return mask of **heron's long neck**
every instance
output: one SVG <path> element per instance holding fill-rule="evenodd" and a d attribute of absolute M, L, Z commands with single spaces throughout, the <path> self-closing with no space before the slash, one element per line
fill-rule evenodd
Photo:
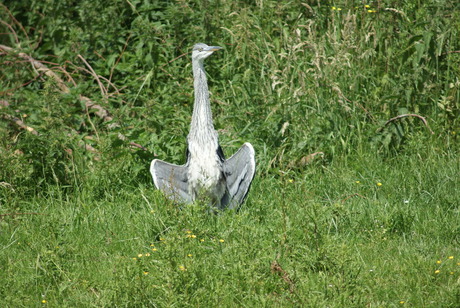
<path fill-rule="evenodd" d="M 193 67 L 195 98 L 190 133 L 191 137 L 202 139 L 206 136 L 213 136 L 215 133 L 213 124 L 212 119 L 211 107 L 210 105 L 208 88 L 206 75 L 203 63 L 198 61 L 193 61 Z"/>

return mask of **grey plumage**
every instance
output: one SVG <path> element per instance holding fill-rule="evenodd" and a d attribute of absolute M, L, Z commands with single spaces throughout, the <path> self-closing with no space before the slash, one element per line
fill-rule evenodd
<path fill-rule="evenodd" d="M 199 43 L 194 46 L 192 54 L 192 60 L 194 80 L 195 99 L 189 135 L 187 137 L 187 160 L 185 164 L 179 166 L 156 159 L 151 162 L 150 170 L 155 186 L 166 194 L 170 199 L 183 203 L 191 203 L 197 200 L 204 200 L 220 209 L 239 207 L 243 202 L 248 192 L 255 173 L 255 154 L 251 143 L 246 143 L 232 156 L 227 161 L 218 142 L 218 135 L 213 125 L 206 74 L 204 68 L 204 60 L 220 47 Z"/>

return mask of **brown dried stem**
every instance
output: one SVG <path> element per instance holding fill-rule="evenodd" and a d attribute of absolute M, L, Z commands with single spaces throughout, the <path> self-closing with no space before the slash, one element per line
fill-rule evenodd
<path fill-rule="evenodd" d="M 0 7 L 1 5 L 7 12 L 9 16 L 14 23 L 19 26 L 19 27 L 22 31 L 27 39 L 27 43 L 28 42 L 30 41 L 26 30 L 25 29 L 22 25 L 14 16 L 8 8 L 8 7 L 3 4 L 0 3 Z M 17 42 L 18 43 L 19 43 L 18 39 Z M 16 38 L 17 40 L 17 35 Z M 29 46 L 30 48 L 30 45 Z"/>
<path fill-rule="evenodd" d="M 107 89 L 104 86 L 100 80 L 98 75 L 97 75 L 93 69 L 85 59 L 79 54 L 77 57 L 81 59 L 88 68 L 91 74 L 97 82 L 101 91 L 103 97 L 105 97 L 107 101 Z"/>
<path fill-rule="evenodd" d="M 21 128 L 35 135 L 39 135 L 39 133 L 33 128 L 25 124 L 23 121 L 16 117 L 12 116 L 8 114 L 3 114 L 2 117 L 3 118 L 10 121 Z"/>
<path fill-rule="evenodd" d="M 402 118 L 409 117 L 415 117 L 421 120 L 425 126 L 430 132 L 431 134 L 435 134 L 434 133 L 429 126 L 427 121 L 424 117 L 417 114 L 403 114 L 392 118 L 385 122 L 385 123 L 382 128 L 379 129 L 379 131 L 383 129 L 383 127 L 385 127 L 390 123 L 394 121 L 398 120 Z"/>
<path fill-rule="evenodd" d="M 53 79 L 56 83 L 61 92 L 66 93 L 70 93 L 70 90 L 62 79 L 53 71 L 41 62 L 36 60 L 30 56 L 22 52 L 17 52 L 11 47 L 0 44 L 0 50 L 7 51 L 5 52 L 13 53 L 19 57 L 25 59 L 32 64 L 32 67 L 36 70 L 37 74 L 43 73 L 47 76 Z M 85 105 L 88 110 L 95 110 L 95 114 L 105 122 L 113 121 L 113 117 L 111 117 L 109 112 L 104 108 L 101 105 L 97 104 L 87 97 L 80 95 L 80 99 Z M 98 82 L 100 87 L 103 94 L 107 94 L 107 90 L 102 84 L 98 76 L 85 60 L 80 56 L 80 57 L 87 65 L 91 71 L 93 76 Z M 119 123 L 112 123 L 107 127 L 110 129 L 115 127 L 119 127 Z M 145 148 L 135 143 L 130 143 L 130 145 L 141 149 L 145 150 Z M 97 152 L 90 145 L 84 145 L 88 150 Z M 128 140 L 125 136 L 119 133 L 119 138 L 122 140 Z M 65 71 L 62 67 L 58 67 L 61 71 Z M 72 78 L 68 75 L 74 84 L 75 83 Z"/>
<path fill-rule="evenodd" d="M 279 275 L 282 279 L 289 287 L 290 294 L 291 292 L 292 294 L 295 290 L 295 286 L 294 282 L 290 277 L 288 273 L 284 270 L 278 262 L 277 260 L 274 260 L 270 266 L 272 273 L 275 273 Z"/>
<path fill-rule="evenodd" d="M 34 59 L 30 56 L 24 53 L 20 52 L 16 53 L 16 55 L 21 58 L 28 60 L 32 65 L 32 67 L 36 70 L 37 74 L 41 71 L 42 72 L 49 77 L 55 80 L 56 83 L 58 87 L 62 92 L 66 93 L 70 93 L 70 92 L 69 88 L 65 85 L 64 81 L 56 74 L 42 63 Z M 16 52 L 13 48 L 0 44 L 0 49 L 1 49 L 7 52 Z"/>
<path fill-rule="evenodd" d="M 0 19 L 0 23 L 7 27 L 11 32 L 11 33 L 15 39 L 17 45 L 18 43 L 19 45 L 19 40 L 17 35 L 15 31 L 11 25 L 1 20 Z"/>

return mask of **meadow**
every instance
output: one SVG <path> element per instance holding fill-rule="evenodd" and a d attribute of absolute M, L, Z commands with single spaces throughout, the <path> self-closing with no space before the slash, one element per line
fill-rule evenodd
<path fill-rule="evenodd" d="M 305 1 L 100 1 L 4 1 L 0 6 L 0 300 L 2 307 L 460 307 L 460 146 L 460 4 L 453 0 Z M 193 80 L 190 55 L 192 45 L 199 42 L 225 47 L 206 61 L 214 123 L 226 156 L 233 154 L 244 142 L 251 142 L 256 151 L 257 171 L 249 196 L 240 209 L 211 214 L 204 204 L 178 206 L 155 190 L 148 170 L 151 159 L 158 158 L 179 164 L 185 162 L 185 139 L 189 129 L 193 100 Z"/>

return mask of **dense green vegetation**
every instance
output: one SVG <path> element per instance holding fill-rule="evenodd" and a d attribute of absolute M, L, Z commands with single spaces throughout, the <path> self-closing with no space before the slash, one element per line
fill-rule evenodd
<path fill-rule="evenodd" d="M 460 307 L 460 195 L 459 191 L 460 75 L 460 4 L 455 0 L 305 1 L 182 1 L 104 0 L 18 1 L 4 0 L 0 7 L 0 288 L 4 307 L 143 307 L 195 306 L 304 307 Z M 191 48 L 197 41 L 225 47 L 207 60 L 213 113 L 223 149 L 229 157 L 243 142 L 251 142 L 256 150 L 258 169 L 249 197 L 240 210 L 211 215 L 201 203 L 180 208 L 155 191 L 147 168 L 154 157 L 183 164 L 193 100 L 193 85 L 190 56 Z"/>

